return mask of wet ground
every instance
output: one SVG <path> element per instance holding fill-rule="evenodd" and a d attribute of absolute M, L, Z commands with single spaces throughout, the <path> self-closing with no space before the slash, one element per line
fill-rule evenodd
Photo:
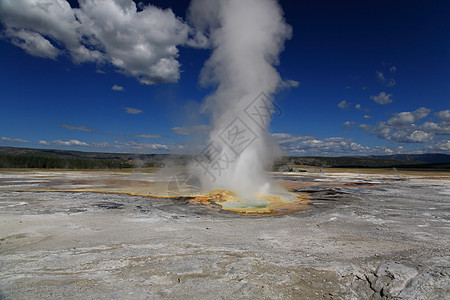
<path fill-rule="evenodd" d="M 76 299 L 347 299 L 449 299 L 450 291 L 449 235 L 450 231 L 450 174 L 322 173 L 273 173 L 275 181 L 297 194 L 307 196 L 309 208 L 281 216 L 245 216 L 221 209 L 220 205 L 191 202 L 195 196 L 164 198 L 168 180 L 151 173 L 101 172 L 51 172 L 0 171 L 0 299 L 43 299 L 53 298 Z M 161 197 L 148 197 L 154 193 Z"/>

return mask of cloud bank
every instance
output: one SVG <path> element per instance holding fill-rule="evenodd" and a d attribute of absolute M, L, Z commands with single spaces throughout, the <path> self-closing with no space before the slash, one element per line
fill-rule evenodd
<path fill-rule="evenodd" d="M 355 155 L 370 154 L 376 151 L 375 150 L 361 145 L 350 140 L 352 139 L 340 137 L 332 137 L 323 139 L 319 139 L 315 137 L 282 133 L 271 134 L 279 143 L 283 149 L 291 155 L 332 156 L 347 155 L 351 154 Z"/>
<path fill-rule="evenodd" d="M 0 140 L 4 142 L 19 143 L 30 143 L 30 141 L 25 140 L 17 138 L 1 137 Z"/>
<path fill-rule="evenodd" d="M 81 146 L 86 147 L 90 146 L 88 143 L 77 140 L 67 140 L 69 141 L 58 140 L 50 141 L 40 140 L 39 143 L 40 145 L 49 146 L 55 145 L 56 146 Z"/>
<path fill-rule="evenodd" d="M 450 110 L 446 110 L 435 113 L 439 120 L 438 122 L 429 121 L 423 122 L 423 119 L 427 117 L 432 110 L 422 107 L 412 112 L 406 112 L 394 113 L 390 119 L 385 122 L 379 122 L 375 125 L 361 124 L 360 126 L 363 130 L 376 135 L 380 138 L 401 143 L 422 143 L 433 142 L 436 136 L 446 136 L 450 135 Z"/>
<path fill-rule="evenodd" d="M 171 9 L 163 10 L 151 5 L 143 7 L 141 11 L 137 10 L 136 4 L 131 0 L 79 0 L 80 8 L 71 8 L 68 2 L 64 0 L 1 0 L 0 5 L 0 18 L 5 28 L 4 37 L 8 38 L 12 43 L 32 55 L 46 58 L 55 59 L 62 55 L 68 55 L 74 63 L 94 62 L 101 65 L 110 64 L 119 72 L 135 78 L 144 84 L 153 84 L 167 82 L 177 82 L 180 74 L 180 64 L 177 59 L 178 55 L 178 46 L 183 45 L 194 47 L 204 47 L 208 44 L 206 38 L 201 34 L 195 31 L 186 23 L 175 16 Z"/>

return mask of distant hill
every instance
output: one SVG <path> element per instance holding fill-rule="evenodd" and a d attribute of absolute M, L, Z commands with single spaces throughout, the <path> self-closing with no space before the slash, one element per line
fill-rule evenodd
<path fill-rule="evenodd" d="M 434 153 L 435 154 L 398 154 L 394 155 L 376 156 L 367 156 L 367 158 L 380 159 L 384 160 L 407 161 L 423 162 L 432 163 L 450 163 L 450 155 Z"/>
<path fill-rule="evenodd" d="M 120 168 L 147 167 L 161 167 L 169 163 L 180 166 L 186 165 L 192 156 L 186 155 L 160 154 L 105 153 L 43 149 L 18 148 L 10 147 L 0 147 L 0 168 L 54 168 L 77 169 L 97 169 Z M 450 170 L 450 155 L 440 154 L 398 154 L 400 155 L 353 157 L 348 156 L 340 157 L 284 157 L 276 161 L 273 168 L 275 170 L 285 170 L 295 166 L 313 166 L 323 168 L 393 168 L 420 169 L 429 169 Z"/>
<path fill-rule="evenodd" d="M 97 169 L 120 168 L 145 167 L 160 167 L 164 165 L 166 161 L 170 161 L 182 166 L 187 160 L 187 156 L 182 155 L 162 154 L 140 154 L 118 153 L 105 153 L 43 149 L 18 148 L 12 147 L 0 147 L 0 168 L 53 168 L 76 169 Z"/>
<path fill-rule="evenodd" d="M 326 168 L 393 168 L 416 169 L 436 169 L 445 170 L 450 169 L 450 155 L 440 154 L 425 154 L 421 155 L 400 155 L 378 156 L 356 157 L 349 156 L 339 157 L 285 157 L 276 162 L 275 169 L 284 169 L 288 166 L 312 166 Z"/>

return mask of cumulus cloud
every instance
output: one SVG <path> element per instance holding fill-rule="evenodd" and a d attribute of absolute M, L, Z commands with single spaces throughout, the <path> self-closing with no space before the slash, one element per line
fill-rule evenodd
<path fill-rule="evenodd" d="M 393 116 L 386 122 L 390 125 L 397 126 L 403 126 L 411 124 L 419 121 L 426 117 L 431 111 L 431 110 L 424 107 L 422 107 L 412 112 L 406 112 L 394 113 Z"/>
<path fill-rule="evenodd" d="M 450 122 L 450 110 L 442 110 L 444 111 L 437 112 L 436 115 L 439 119 L 446 122 Z"/>
<path fill-rule="evenodd" d="M 389 70 L 391 73 L 395 73 L 397 70 L 396 65 L 395 67 L 394 65 L 390 67 Z"/>
<path fill-rule="evenodd" d="M 85 126 L 77 126 L 65 124 L 62 124 L 61 127 L 70 130 L 75 130 L 87 132 L 93 132 L 93 129 Z"/>
<path fill-rule="evenodd" d="M 30 54 L 35 56 L 54 59 L 59 55 L 60 51 L 55 47 L 46 39 L 39 34 L 38 33 L 21 30 L 14 31 L 12 30 L 7 30 L 6 34 L 11 36 L 11 42 L 15 45 L 23 49 Z"/>
<path fill-rule="evenodd" d="M 178 46 L 183 45 L 195 47 L 206 47 L 207 39 L 200 33 L 191 28 L 183 21 L 175 16 L 171 9 L 163 10 L 152 5 L 144 6 L 138 11 L 135 3 L 131 0 L 79 0 L 80 8 L 72 9 L 66 0 L 1 0 L 0 5 L 0 19 L 4 26 L 4 34 L 11 42 L 20 47 L 32 55 L 54 59 L 63 54 L 68 54 L 72 59 L 74 63 L 93 62 L 100 64 L 110 64 L 123 74 L 137 78 L 142 84 L 152 84 L 164 82 L 176 82 L 179 78 Z"/>
<path fill-rule="evenodd" d="M 421 120 L 429 115 L 431 111 L 432 110 L 424 107 L 422 107 L 412 112 L 412 113 L 414 117 L 414 121 L 416 122 Z"/>
<path fill-rule="evenodd" d="M 274 133 L 270 135 L 277 140 L 279 144 L 289 144 L 296 143 L 301 141 L 312 140 L 315 138 L 311 136 L 302 135 L 298 135 L 283 133 Z"/>
<path fill-rule="evenodd" d="M 165 144 L 158 144 L 142 143 L 131 141 L 123 142 L 119 141 L 115 141 L 114 148 L 120 150 L 126 151 L 139 152 L 141 153 L 150 151 L 151 152 L 165 150 L 163 151 L 169 150 L 169 146 Z"/>
<path fill-rule="evenodd" d="M 369 119 L 373 117 L 369 115 L 368 115 L 364 115 L 363 118 L 365 119 Z"/>
<path fill-rule="evenodd" d="M 414 122 L 416 120 L 415 119 L 414 115 L 410 112 L 403 112 L 399 113 L 395 113 L 387 122 L 387 124 L 394 126 L 403 126 L 408 125 Z"/>
<path fill-rule="evenodd" d="M 135 108 L 129 107 L 125 107 L 124 109 L 127 114 L 139 114 L 143 113 L 143 110 Z"/>
<path fill-rule="evenodd" d="M 355 107 L 355 109 L 361 109 L 361 105 L 360 104 L 356 104 Z"/>
<path fill-rule="evenodd" d="M 370 96 L 370 100 L 371 99 L 377 103 L 380 104 L 384 105 L 392 102 L 393 101 L 391 97 L 392 97 L 392 94 L 388 94 L 385 92 L 381 92 L 377 95 L 374 95 Z"/>
<path fill-rule="evenodd" d="M 284 150 L 290 154 L 313 155 L 318 155 L 333 156 L 355 154 L 368 154 L 371 149 L 354 142 L 350 139 L 339 137 L 326 138 L 321 140 L 310 136 L 297 135 L 282 133 L 271 134 L 279 143 Z"/>
<path fill-rule="evenodd" d="M 438 123 L 427 121 L 423 123 L 423 119 L 427 117 L 432 110 L 422 107 L 412 112 L 406 112 L 394 113 L 390 119 L 385 122 L 379 122 L 374 126 L 366 124 L 361 124 L 360 128 L 377 136 L 383 139 L 407 143 L 420 143 L 433 142 L 436 135 L 450 135 L 450 122 L 444 121 Z"/>
<path fill-rule="evenodd" d="M 424 147 L 427 152 L 439 152 L 450 153 L 450 140 L 442 140 L 432 145 L 426 146 Z"/>
<path fill-rule="evenodd" d="M 30 143 L 30 141 L 25 140 L 16 138 L 2 137 L 0 138 L 3 142 L 20 143 Z"/>
<path fill-rule="evenodd" d="M 442 122 L 438 123 L 432 122 L 424 122 L 422 126 L 423 130 L 424 130 L 433 134 L 438 135 L 450 135 L 450 123 L 448 122 Z"/>
<path fill-rule="evenodd" d="M 56 140 L 50 141 L 40 140 L 38 144 L 45 146 L 81 146 L 85 147 L 106 149 L 109 151 L 127 152 L 138 153 L 144 153 L 167 152 L 173 149 L 178 149 L 181 147 L 178 145 L 174 145 L 158 143 L 156 144 L 132 141 L 114 141 L 114 143 L 102 142 L 98 142 L 88 143 L 76 140 L 70 140 L 66 141 L 60 140 Z"/>
<path fill-rule="evenodd" d="M 338 105 L 339 108 L 341 109 L 345 109 L 349 107 L 350 103 L 349 103 L 345 100 L 341 101 Z"/>
<path fill-rule="evenodd" d="M 173 127 L 172 130 L 175 133 L 181 135 L 200 134 L 205 134 L 209 131 L 210 127 L 207 125 L 194 125 L 196 126 L 186 127 Z"/>
<path fill-rule="evenodd" d="M 115 84 L 112 86 L 112 90 L 117 91 L 124 91 L 124 87 L 122 86 L 120 86 Z"/>
<path fill-rule="evenodd" d="M 65 141 L 59 140 L 49 141 L 41 140 L 40 139 L 39 144 L 47 146 L 53 146 L 51 145 L 60 146 L 82 146 L 86 147 L 90 146 L 88 143 L 77 140 L 71 140 Z"/>

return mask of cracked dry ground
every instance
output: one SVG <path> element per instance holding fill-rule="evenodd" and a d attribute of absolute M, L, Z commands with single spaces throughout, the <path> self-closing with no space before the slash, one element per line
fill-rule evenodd
<path fill-rule="evenodd" d="M 202 206 L 178 199 L 160 199 L 114 194 L 18 191 L 0 191 L 0 269 L 0 298 L 13 299 L 42 299 L 46 298 L 89 299 L 449 299 L 449 189 L 448 180 L 407 177 L 400 178 L 375 175 L 336 174 L 332 175 L 318 174 L 282 180 L 314 182 L 309 189 L 313 208 L 296 214 L 277 217 L 248 217 L 229 213 L 215 214 Z"/>

